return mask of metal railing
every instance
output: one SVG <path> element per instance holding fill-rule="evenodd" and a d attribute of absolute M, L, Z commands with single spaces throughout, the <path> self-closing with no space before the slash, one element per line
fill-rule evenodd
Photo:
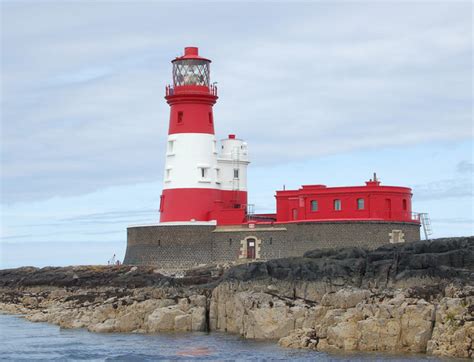
<path fill-rule="evenodd" d="M 176 94 L 175 92 L 175 88 L 171 85 L 167 85 L 165 88 L 165 95 L 167 96 L 171 96 Z M 210 95 L 217 96 L 217 86 L 213 85 L 211 85 L 207 87 Z M 194 89 L 186 90 L 184 90 L 180 89 L 179 93 L 199 93 L 203 94 L 202 90 L 199 91 Z"/>

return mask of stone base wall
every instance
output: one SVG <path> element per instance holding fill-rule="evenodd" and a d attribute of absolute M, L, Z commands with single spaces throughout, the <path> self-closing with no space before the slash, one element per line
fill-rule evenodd
<path fill-rule="evenodd" d="M 255 239 L 258 249 L 256 255 L 258 259 L 270 259 L 299 256 L 310 250 L 357 246 L 373 249 L 391 242 L 412 242 L 420 239 L 420 225 L 412 223 L 373 221 L 347 221 L 339 222 L 294 223 L 272 225 L 257 225 L 252 229 L 244 225 L 240 226 L 178 225 L 162 225 L 131 227 L 127 229 L 127 248 L 124 263 L 138 265 L 155 265 L 160 268 L 167 269 L 176 269 L 217 262 L 225 262 L 246 259 L 247 239 L 251 238 Z"/>
<path fill-rule="evenodd" d="M 175 269 L 202 264 L 207 264 L 214 261 L 213 252 L 213 247 L 212 232 L 216 226 L 189 225 L 171 226 L 156 226 L 149 226 L 131 227 L 127 229 L 127 248 L 124 263 L 138 265 L 156 265 L 160 267 Z"/>

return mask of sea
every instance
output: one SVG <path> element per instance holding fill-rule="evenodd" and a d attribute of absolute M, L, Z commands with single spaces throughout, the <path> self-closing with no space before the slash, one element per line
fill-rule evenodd
<path fill-rule="evenodd" d="M 45 323 L 32 323 L 19 316 L 2 314 L 0 318 L 0 360 L 13 361 L 169 361 L 204 360 L 231 361 L 288 361 L 292 360 L 297 361 L 441 361 L 440 359 L 423 355 L 352 354 L 331 355 L 315 351 L 288 349 L 279 347 L 276 342 L 261 342 L 245 340 L 235 335 L 221 333 L 143 334 L 117 333 L 104 334 L 92 333 L 82 329 L 62 329 L 57 326 Z"/>

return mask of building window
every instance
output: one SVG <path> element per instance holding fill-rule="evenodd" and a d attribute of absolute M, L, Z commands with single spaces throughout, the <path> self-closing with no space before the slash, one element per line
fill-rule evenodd
<path fill-rule="evenodd" d="M 166 170 L 166 177 L 165 181 L 168 182 L 171 180 L 171 169 L 169 168 L 167 169 Z"/>
<path fill-rule="evenodd" d="M 318 211 L 318 202 L 316 200 L 312 200 L 310 204 L 311 210 L 313 212 Z"/>
<path fill-rule="evenodd" d="M 406 211 L 407 209 L 407 200 L 405 199 L 403 199 L 403 210 Z"/>
<path fill-rule="evenodd" d="M 174 152 L 174 140 L 170 140 L 169 142 L 168 140 L 168 154 L 173 154 Z"/>
<path fill-rule="evenodd" d="M 339 199 L 335 199 L 334 202 L 334 210 L 336 211 L 340 211 L 342 209 L 341 204 L 341 200 Z"/>
<path fill-rule="evenodd" d="M 209 123 L 212 124 L 213 124 L 213 116 L 212 112 L 210 112 L 208 113 Z"/>
<path fill-rule="evenodd" d="M 164 200 L 165 196 L 163 195 L 161 195 L 160 198 L 160 202 L 159 211 L 162 212 L 163 212 L 164 208 Z"/>
<path fill-rule="evenodd" d="M 363 210 L 365 207 L 365 203 L 363 198 L 359 198 L 358 200 L 357 198 L 357 209 L 359 210 Z"/>
<path fill-rule="evenodd" d="M 239 177 L 239 169 L 234 169 L 233 171 L 234 177 L 233 175 L 234 179 L 238 179 Z"/>
<path fill-rule="evenodd" d="M 178 112 L 178 117 L 177 121 L 178 123 L 182 123 L 183 121 L 183 112 L 181 111 Z"/>
<path fill-rule="evenodd" d="M 202 179 L 208 178 L 207 177 L 207 175 L 208 169 L 204 167 L 200 167 L 200 175 Z"/>
<path fill-rule="evenodd" d="M 218 168 L 214 169 L 216 170 L 216 183 L 220 183 L 220 169 Z"/>

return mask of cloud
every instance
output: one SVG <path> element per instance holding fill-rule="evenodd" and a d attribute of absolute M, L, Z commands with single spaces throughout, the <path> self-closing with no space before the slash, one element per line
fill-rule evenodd
<path fill-rule="evenodd" d="M 474 195 L 473 190 L 473 181 L 469 178 L 459 178 L 457 179 L 450 179 L 435 181 L 424 184 L 414 186 L 413 189 L 414 198 L 416 201 L 429 200 L 436 200 L 448 198 L 458 198 L 471 197 Z"/>
<path fill-rule="evenodd" d="M 434 218 L 430 221 L 437 223 L 448 224 L 462 224 L 467 226 L 471 226 L 474 225 L 474 219 L 470 218 L 464 218 L 458 217 L 460 218 Z"/>
<path fill-rule="evenodd" d="M 458 170 L 456 171 L 463 174 L 466 173 L 470 173 L 474 172 L 474 165 L 473 163 L 469 161 L 463 160 L 458 163 L 456 169 Z"/>
<path fill-rule="evenodd" d="M 169 109 L 163 99 L 163 88 L 171 79 L 170 59 L 182 52 L 183 45 L 200 45 L 201 53 L 212 58 L 212 76 L 219 84 L 220 99 L 215 107 L 217 131 L 221 134 L 234 132 L 248 140 L 254 164 L 264 166 L 284 162 L 295 162 L 325 155 L 434 141 L 457 140 L 472 137 L 472 80 L 471 4 L 412 4 L 357 4 L 328 3 L 308 4 L 229 4 L 201 3 L 197 6 L 163 3 L 85 3 L 2 3 L 2 141 L 2 202 L 16 202 L 84 194 L 114 185 L 134 184 L 161 179 Z M 441 195 L 463 193 L 458 188 L 433 184 L 427 187 Z M 25 28 L 23 19 L 28 19 L 30 25 Z"/>

